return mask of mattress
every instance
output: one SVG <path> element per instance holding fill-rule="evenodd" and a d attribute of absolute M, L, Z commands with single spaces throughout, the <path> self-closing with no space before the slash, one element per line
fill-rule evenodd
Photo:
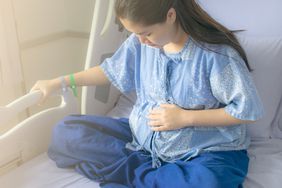
<path fill-rule="evenodd" d="M 99 188 L 99 184 L 88 179 L 81 175 L 77 173 L 72 169 L 63 169 L 57 168 L 55 164 L 52 160 L 48 158 L 47 153 L 43 153 L 30 161 L 24 164 L 7 174 L 1 177 L 0 182 L 0 187 L 3 188 Z"/>
<path fill-rule="evenodd" d="M 98 188 L 99 184 L 84 177 L 76 172 L 72 169 L 63 169 L 57 168 L 54 162 L 48 158 L 47 154 L 43 153 L 30 161 L 24 164 L 5 175 L 0 178 L 0 187 L 7 188 L 64 188 L 62 187 L 71 188 Z M 249 171 L 247 177 L 244 183 L 244 188 L 280 188 L 282 183 L 281 177 L 282 177 L 282 139 L 265 139 L 263 140 L 253 140 L 248 151 L 249 158 L 250 156 Z M 136 96 L 132 94 L 128 96 L 121 95 L 116 105 L 107 115 L 114 117 L 127 117 L 132 109 L 132 105 Z"/>
<path fill-rule="evenodd" d="M 98 188 L 99 184 L 88 179 L 77 173 L 72 169 L 63 169 L 57 168 L 54 162 L 48 158 L 47 154 L 43 153 L 37 157 L 0 178 L 0 186 L 4 188 L 91 188 Z M 244 188 L 280 188 L 282 183 L 281 179 L 282 175 L 282 141 L 279 139 L 268 139 L 270 140 L 253 141 L 248 152 L 250 157 L 249 172 L 244 184 Z"/>
<path fill-rule="evenodd" d="M 282 174 L 282 139 L 268 139 L 266 140 L 260 140 L 252 141 L 250 148 L 248 149 L 248 153 L 250 160 L 248 174 L 246 179 L 244 183 L 245 188 L 282 188 L 282 178 L 281 180 Z"/>
<path fill-rule="evenodd" d="M 43 153 L 30 161 L 13 170 L 5 175 L 1 176 L 0 181 L 0 187 L 3 188 L 91 188 L 99 188 L 99 184 L 79 174 L 72 169 L 63 169 L 57 168 L 56 164 L 52 160 L 48 158 L 47 153 Z M 127 95 L 120 95 L 120 96 L 114 108 L 111 109 L 106 115 L 116 118 L 123 117 L 127 118 L 132 110 L 132 107 L 136 99 L 135 93 L 131 93 Z"/>
<path fill-rule="evenodd" d="M 273 0 L 267 3 L 257 2 L 253 0 L 242 3 L 238 3 L 238 1 L 231 1 L 234 3 L 223 1 L 215 0 L 211 3 L 209 3 L 210 9 L 215 14 L 215 18 L 222 19 L 222 23 L 228 25 L 230 22 L 230 28 L 246 28 L 249 34 L 262 36 L 266 35 L 271 36 L 279 35 L 279 39 L 275 39 L 277 43 L 269 42 L 274 45 L 269 46 L 268 43 L 262 42 L 268 45 L 263 46 L 252 42 L 248 49 L 256 50 L 252 51 L 253 62 L 257 63 L 255 68 L 259 68 L 258 65 L 259 60 L 265 60 L 260 57 L 273 57 L 278 60 L 272 60 L 267 61 L 269 67 L 262 63 L 261 66 L 265 74 L 258 80 L 260 92 L 265 95 L 265 99 L 275 99 L 272 103 L 268 102 L 266 106 L 272 106 L 273 113 L 267 108 L 268 114 L 273 114 L 276 109 L 273 105 L 278 104 L 277 101 L 281 97 L 279 84 L 281 79 L 275 79 L 280 77 L 280 60 L 279 55 L 281 43 L 281 26 L 275 22 L 281 12 L 275 11 L 278 7 L 279 0 Z M 92 181 L 75 172 L 73 169 L 63 169 L 57 168 L 54 162 L 48 158 L 47 154 L 43 153 L 35 158 L 1 177 L 0 180 L 0 188 L 60 188 L 64 187 L 71 188 L 99 188 L 98 183 Z M 248 151 L 250 159 L 248 174 L 244 183 L 244 188 L 278 188 L 282 187 L 282 139 L 269 139 L 266 128 L 262 133 L 267 136 L 261 140 L 253 140 Z M 112 109 L 108 114 L 113 117 L 127 117 L 131 109 L 135 96 L 121 96 L 123 97 L 119 100 L 123 102 L 117 104 L 117 108 Z M 242 4 L 244 5 L 241 12 L 246 19 L 241 19 L 238 14 L 232 14 L 241 9 Z M 261 5 L 254 8 L 251 16 L 249 13 L 250 8 L 255 3 Z M 261 129 L 265 127 L 271 124 L 263 124 L 255 129 Z M 258 15 L 263 22 L 254 22 Z M 217 5 L 229 5 L 229 8 L 222 9 L 222 6 Z M 273 94 L 269 98 L 269 90 Z M 272 6 L 265 8 L 264 4 Z M 269 10 L 274 14 L 267 14 Z M 272 74 L 269 78 L 264 76 Z M 265 10 L 262 15 L 260 10 Z M 209 5 L 203 1 L 203 5 Z M 272 80 L 276 81 L 274 85 Z M 260 55 L 259 59 L 256 54 Z M 91 103 L 89 106 L 94 107 Z M 258 51 L 258 47 L 262 48 Z M 265 17 L 267 15 L 272 17 Z M 251 45 L 257 46 L 255 48 Z M 264 71 L 269 70 L 269 72 Z"/>

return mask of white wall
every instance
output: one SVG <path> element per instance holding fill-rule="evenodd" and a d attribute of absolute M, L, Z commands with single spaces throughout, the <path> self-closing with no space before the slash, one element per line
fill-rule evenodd
<path fill-rule="evenodd" d="M 28 91 L 38 79 L 49 79 L 82 70 L 84 66 L 91 24 L 94 7 L 94 0 L 51 0 L 47 1 L 43 0 L 13 0 L 16 20 L 18 30 L 18 34 L 20 49 L 23 71 L 25 82 L 25 90 Z M 37 112 L 44 108 L 59 104 L 59 99 L 55 99 L 46 101 L 46 104 L 41 107 L 36 106 L 30 109 L 30 114 Z M 79 95 L 81 92 L 79 89 Z"/>
<path fill-rule="evenodd" d="M 0 19 L 5 18 L 5 26 L 0 22 L 0 29 L 5 30 L 10 35 L 1 37 L 8 39 L 9 44 L 13 44 L 12 48 L 1 40 L 2 46 L 9 46 L 8 51 L 1 50 L 1 53 L 12 57 L 9 62 L 15 62 L 17 57 L 17 65 L 19 65 L 18 69 L 12 68 L 11 74 L 15 77 L 23 78 L 17 85 L 13 85 L 12 91 L 1 91 L 0 106 L 4 106 L 12 101 L 28 92 L 37 80 L 42 79 L 49 79 L 75 72 L 81 71 L 84 67 L 91 24 L 95 0 L 5 0 L 1 0 Z M 28 116 L 48 107 L 59 104 L 59 99 L 51 99 L 46 102 L 46 104 L 41 107 L 36 106 L 29 109 L 21 115 L 18 120 L 4 126 L 0 125 L 0 134 L 7 129 Z M 1 60 L 6 59 L 2 54 Z M 79 89 L 79 94 L 82 92 Z"/>
<path fill-rule="evenodd" d="M 23 79 L 21 71 L 21 65 L 19 52 L 19 48 L 17 40 L 16 26 L 14 20 L 13 8 L 12 4 L 10 0 L 1 0 L 0 3 L 0 86 L 1 90 L 0 97 L 0 106 L 4 106 L 19 96 L 23 95 Z M 19 121 L 21 114 L 15 117 L 8 123 L 4 125 L 0 125 L 0 134 L 11 126 Z"/>

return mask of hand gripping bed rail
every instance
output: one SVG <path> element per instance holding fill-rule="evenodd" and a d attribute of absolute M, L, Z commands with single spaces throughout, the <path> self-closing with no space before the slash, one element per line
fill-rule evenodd
<path fill-rule="evenodd" d="M 19 98 L 4 107 L 0 107 L 0 115 L 1 113 L 0 120 L 0 126 L 5 124 L 6 123 L 11 119 L 17 115 L 19 113 L 29 107 L 35 104 L 36 104 L 37 100 L 38 102 L 42 94 L 38 91 L 37 91 L 33 93 L 30 93 Z"/>
<path fill-rule="evenodd" d="M 41 153 L 45 152 L 47 150 L 50 140 L 53 126 L 65 116 L 72 114 L 76 114 L 80 113 L 78 109 L 78 102 L 69 89 L 65 92 L 60 93 L 58 92 L 53 95 L 57 96 L 61 96 L 62 100 L 60 105 L 55 107 L 49 108 L 40 112 L 29 117 L 12 128 L 0 136 L 0 174 L 6 173 L 8 171 L 36 156 Z M 11 118 L 15 117 L 18 113 L 25 109 L 38 103 L 41 97 L 42 93 L 39 91 L 35 91 L 19 98 L 6 106 L 0 108 L 1 117 L 0 118 L 0 126 L 8 122 Z"/>
<path fill-rule="evenodd" d="M 17 99 L 4 107 L 0 107 L 0 115 L 1 113 L 0 120 L 0 126 L 3 125 L 13 118 L 19 113 L 31 106 L 36 105 L 39 101 L 42 95 L 43 94 L 39 91 L 35 91 L 31 93 L 29 93 Z M 74 112 L 79 113 L 78 111 L 78 107 L 76 99 L 74 98 L 73 97 L 71 92 L 68 91 L 63 93 L 57 92 L 52 95 L 53 96 L 61 96 L 62 100 L 60 106 L 45 110 L 27 119 L 27 120 L 31 119 L 37 115 L 47 112 L 51 110 L 60 109 L 64 109 L 70 106 L 74 107 Z M 16 126 L 3 135 L 0 135 L 0 139 L 4 138 L 6 136 L 18 128 L 17 126 Z M 70 110 L 73 108 L 69 109 Z"/>

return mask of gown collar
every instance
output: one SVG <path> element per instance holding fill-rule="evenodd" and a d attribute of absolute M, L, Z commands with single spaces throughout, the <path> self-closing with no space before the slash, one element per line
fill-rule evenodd
<path fill-rule="evenodd" d="M 163 48 L 161 48 L 159 49 L 159 53 L 160 57 L 161 57 L 167 60 L 173 60 L 173 62 L 177 64 L 183 62 L 183 61 L 192 60 L 194 55 L 195 47 L 195 45 L 192 38 L 190 36 L 185 43 L 184 46 L 180 52 L 174 53 L 168 53 L 163 50 Z"/>

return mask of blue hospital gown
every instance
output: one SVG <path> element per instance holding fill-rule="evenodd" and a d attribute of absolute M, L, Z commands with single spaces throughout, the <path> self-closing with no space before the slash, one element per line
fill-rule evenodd
<path fill-rule="evenodd" d="M 184 47 L 179 53 L 169 54 L 160 49 L 151 47 L 140 43 L 136 35 L 132 34 L 111 58 L 106 59 L 101 65 L 101 67 L 113 85 L 117 87 L 122 93 L 128 93 L 135 90 L 137 95 L 137 100 L 130 115 L 129 122 L 132 133 L 133 141 L 127 144 L 127 148 L 134 150 L 147 150 L 152 154 L 154 166 L 159 166 L 159 159 L 168 162 L 173 162 L 177 160 L 188 160 L 192 157 L 196 156 L 203 152 L 210 151 L 219 151 L 240 150 L 247 149 L 249 142 L 245 124 L 241 124 L 223 127 L 221 126 L 215 127 L 191 126 L 177 130 L 156 132 L 152 131 L 149 126 L 147 116 L 150 110 L 157 107 L 163 103 L 175 104 L 184 109 L 202 110 L 211 109 L 224 108 L 227 113 L 236 118 L 243 120 L 256 120 L 262 117 L 263 113 L 263 107 L 250 74 L 244 62 L 237 52 L 231 47 L 224 45 L 198 44 L 190 37 L 186 42 Z"/>
<path fill-rule="evenodd" d="M 129 119 L 117 119 L 109 117 L 88 115 L 70 115 L 61 120 L 54 128 L 51 143 L 48 150 L 48 156 L 55 161 L 57 166 L 63 168 L 73 167 L 79 173 L 92 180 L 100 182 L 100 186 L 104 188 L 169 188 L 173 187 L 206 188 L 241 188 L 248 169 L 248 158 L 246 150 L 249 144 L 249 139 L 246 132 L 245 124 L 222 127 L 191 126 L 177 130 L 169 131 L 153 132 L 150 128 L 147 117 L 149 110 L 158 107 L 163 103 L 175 104 L 185 109 L 201 110 L 219 108 L 225 108 L 226 112 L 232 116 L 244 120 L 257 120 L 263 115 L 263 108 L 252 80 L 245 64 L 238 54 L 231 47 L 220 45 L 197 44 L 192 38 L 188 39 L 182 51 L 176 54 L 167 54 L 160 49 L 149 47 L 140 43 L 137 37 L 133 34 L 127 39 L 112 57 L 105 60 L 101 65 L 103 70 L 111 82 L 123 93 L 136 92 L 137 100 L 130 115 Z"/>

